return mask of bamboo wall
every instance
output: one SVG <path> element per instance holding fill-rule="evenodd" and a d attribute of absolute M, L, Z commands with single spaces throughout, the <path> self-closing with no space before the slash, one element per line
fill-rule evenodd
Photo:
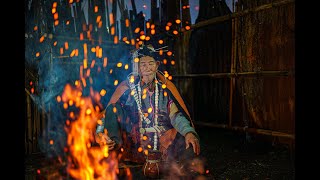
<path fill-rule="evenodd" d="M 268 1 L 240 0 L 235 4 L 235 12 L 228 14 L 222 14 L 216 17 L 199 21 L 192 27 L 192 31 L 183 35 L 190 38 L 188 42 L 180 38 L 177 49 L 181 61 L 189 62 L 189 66 L 182 64 L 180 73 L 174 77 L 179 87 L 183 87 L 182 93 L 189 98 L 192 105 L 193 118 L 197 124 L 251 132 L 255 134 L 263 134 L 275 137 L 285 137 L 283 141 L 294 140 L 295 130 L 295 79 L 294 75 L 295 63 L 295 5 L 293 0 Z M 232 29 L 228 31 L 228 21 Z"/>
<path fill-rule="evenodd" d="M 295 18 L 294 3 L 290 3 L 285 5 L 273 7 L 269 9 L 250 14 L 234 19 L 235 35 L 235 58 L 237 72 L 264 71 L 284 71 L 293 72 L 295 68 L 295 37 L 294 39 Z M 251 127 L 258 128 L 268 129 L 287 133 L 294 134 L 295 115 L 294 117 L 295 86 L 294 75 L 290 74 L 287 76 L 282 76 L 239 78 L 235 88 L 245 96 L 244 101 L 247 117 Z M 257 1 L 238 1 L 236 8 L 236 12 L 245 10 L 249 8 L 253 9 L 263 4 L 253 3 Z M 267 5 L 273 1 L 265 1 Z M 237 124 L 242 124 L 238 120 Z"/>
<path fill-rule="evenodd" d="M 46 129 L 47 122 L 46 117 L 46 116 L 43 109 L 36 103 L 37 101 L 35 98 L 36 91 L 30 91 L 33 87 L 37 86 L 38 78 L 38 77 L 33 75 L 36 74 L 26 69 L 25 74 L 26 83 L 25 86 L 25 128 L 25 154 L 29 154 L 36 153 L 40 151 L 39 142 L 38 144 L 39 139 L 42 135 Z"/>

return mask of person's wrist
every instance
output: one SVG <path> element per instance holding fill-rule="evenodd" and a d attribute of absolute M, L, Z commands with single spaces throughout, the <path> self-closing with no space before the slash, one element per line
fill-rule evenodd
<path fill-rule="evenodd" d="M 198 139 L 199 141 L 199 137 L 197 133 L 193 131 L 190 131 L 186 133 L 185 136 L 186 137 L 189 133 L 190 135 L 190 133 L 194 135 L 194 137 Z"/>
<path fill-rule="evenodd" d="M 186 136 L 191 133 L 191 134 L 196 135 L 194 132 L 190 131 L 186 133 L 185 136 Z"/>

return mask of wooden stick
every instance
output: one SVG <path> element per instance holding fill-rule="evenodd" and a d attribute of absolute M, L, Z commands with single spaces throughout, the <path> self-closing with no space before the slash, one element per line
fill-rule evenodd
<path fill-rule="evenodd" d="M 230 72 L 233 73 L 237 73 L 236 64 L 236 60 L 237 58 L 236 53 L 237 45 L 236 43 L 237 27 L 236 23 L 237 19 L 232 19 L 232 38 L 231 55 L 231 68 Z M 235 81 L 236 79 L 231 77 L 230 82 L 230 87 L 229 104 L 229 124 L 230 128 L 232 126 L 232 122 L 233 104 L 233 94 L 235 87 Z M 233 6 L 234 4 L 234 0 L 232 2 Z"/>
<path fill-rule="evenodd" d="M 219 128 L 232 129 L 230 130 L 242 131 L 251 133 L 267 135 L 272 136 L 283 137 L 295 140 L 295 135 L 293 134 L 289 134 L 277 131 L 268 130 L 252 128 L 240 127 L 235 126 L 231 127 L 229 125 L 223 124 L 219 124 L 204 122 L 194 121 L 194 123 L 195 125 L 211 127 Z"/>
<path fill-rule="evenodd" d="M 236 73 L 238 72 L 230 73 L 219 73 L 201 74 L 194 74 L 176 75 L 172 75 L 173 77 L 178 78 L 202 78 L 206 77 L 215 78 L 226 78 L 244 76 L 287 76 L 291 74 L 295 74 L 293 72 L 285 71 L 258 71 L 254 72 L 244 72 Z"/>
<path fill-rule="evenodd" d="M 31 76 L 32 79 L 37 80 L 39 79 L 38 76 L 35 76 L 35 73 L 31 72 L 28 68 L 25 68 L 26 76 Z"/>

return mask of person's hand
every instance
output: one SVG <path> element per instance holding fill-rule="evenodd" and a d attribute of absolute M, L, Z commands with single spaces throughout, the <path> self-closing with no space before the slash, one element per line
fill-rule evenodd
<path fill-rule="evenodd" d="M 198 155 L 200 154 L 200 146 L 199 141 L 195 135 L 192 133 L 190 132 L 185 135 L 186 149 L 189 148 L 189 144 L 191 144 L 193 148 L 194 153 Z"/>
<path fill-rule="evenodd" d="M 116 144 L 115 141 L 111 140 L 109 136 L 108 136 L 104 133 L 97 133 L 99 134 L 95 134 L 95 139 L 97 143 L 101 146 L 107 145 L 108 146 L 108 150 L 112 150 L 114 149 Z"/>

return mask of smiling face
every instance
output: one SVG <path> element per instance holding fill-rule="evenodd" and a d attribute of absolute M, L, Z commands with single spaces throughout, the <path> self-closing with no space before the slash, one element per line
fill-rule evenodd
<path fill-rule="evenodd" d="M 139 70 L 141 77 L 142 75 L 142 80 L 146 83 L 148 83 L 152 81 L 155 77 L 159 64 L 160 63 L 153 58 L 153 57 L 148 56 L 144 56 L 140 58 L 139 66 Z"/>

